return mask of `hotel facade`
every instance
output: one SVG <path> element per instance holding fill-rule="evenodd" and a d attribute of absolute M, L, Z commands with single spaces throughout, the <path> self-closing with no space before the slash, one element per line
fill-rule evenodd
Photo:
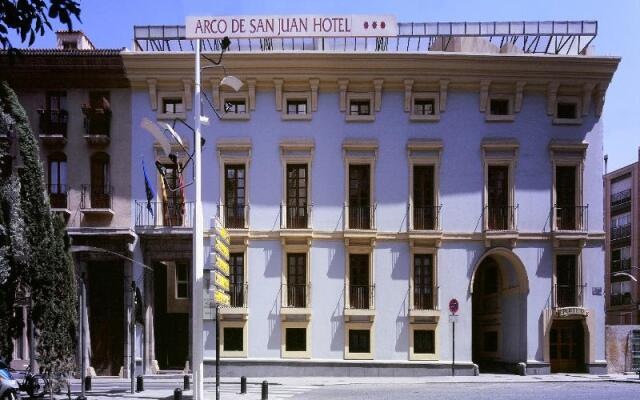
<path fill-rule="evenodd" d="M 223 59 L 224 68 L 206 68 L 202 72 L 203 110 L 212 123 L 203 128 L 202 180 L 205 221 L 205 376 L 214 374 L 215 328 L 211 304 L 212 222 L 217 216 L 231 234 L 231 306 L 220 309 L 222 374 L 230 376 L 316 375 L 418 375 L 451 373 L 454 341 L 448 306 L 452 298 L 460 303 L 455 331 L 456 374 L 506 370 L 532 374 L 565 371 L 605 372 L 604 323 L 603 137 L 602 110 L 606 91 L 620 58 L 591 55 L 588 45 L 598 31 L 594 22 L 554 23 L 550 31 L 537 22 L 538 44 L 522 40 L 531 25 L 501 24 L 511 31 L 482 35 L 453 24 L 443 31 L 430 31 L 436 24 L 400 24 L 398 38 L 315 38 L 234 40 Z M 190 167 L 181 176 L 176 171 L 187 162 L 193 143 L 189 126 L 193 122 L 194 44 L 176 27 L 135 27 L 133 49 L 120 52 L 130 91 L 129 174 L 111 174 L 113 180 L 127 180 L 130 192 L 131 243 L 126 251 L 137 263 L 127 263 L 123 277 L 135 277 L 143 300 L 136 346 L 142 372 L 183 369 L 190 355 L 190 303 L 193 196 Z M 187 141 L 186 150 L 174 145 L 169 159 L 151 135 L 139 125 L 145 119 L 170 122 Z M 224 73 L 238 76 L 245 84 L 238 93 L 219 86 Z M 146 198 L 142 160 L 157 194 L 149 203 Z M 204 41 L 204 55 L 217 59 L 220 42 Z M 166 173 L 166 183 L 152 169 L 156 161 Z M 556 35 L 577 27 L 581 33 Z M 122 307 L 125 322 L 132 308 Z M 101 334 L 90 324 L 91 338 Z M 186 183 L 186 190 L 171 190 Z"/>

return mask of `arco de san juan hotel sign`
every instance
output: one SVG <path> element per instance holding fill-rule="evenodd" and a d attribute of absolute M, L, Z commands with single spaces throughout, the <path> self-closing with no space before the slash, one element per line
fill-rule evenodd
<path fill-rule="evenodd" d="M 220 16 L 186 17 L 186 37 L 190 39 L 210 39 L 227 37 L 232 38 L 262 38 L 285 37 L 392 37 L 398 35 L 398 24 L 395 16 L 385 15 L 353 15 L 331 16 L 305 15 L 289 16 Z"/>

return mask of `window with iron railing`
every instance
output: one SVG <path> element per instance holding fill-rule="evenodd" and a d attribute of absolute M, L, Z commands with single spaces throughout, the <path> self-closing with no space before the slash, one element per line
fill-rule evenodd
<path fill-rule="evenodd" d="M 573 254 L 562 254 L 556 256 L 556 275 L 555 298 L 555 303 L 556 307 L 582 307 L 582 285 L 577 282 L 577 256 Z"/>
<path fill-rule="evenodd" d="M 372 229 L 373 208 L 371 201 L 371 179 L 370 172 L 372 167 L 368 164 L 350 164 L 348 167 L 348 192 L 349 196 L 348 201 L 348 229 Z"/>
<path fill-rule="evenodd" d="M 287 164 L 286 179 L 286 209 L 284 210 L 286 215 L 286 223 L 285 227 L 289 229 L 301 229 L 308 228 L 308 212 L 309 208 L 308 197 L 308 168 L 307 164 Z"/>
<path fill-rule="evenodd" d="M 239 228 L 241 229 L 246 227 L 245 218 L 246 212 L 245 208 L 246 204 L 246 172 L 244 164 L 229 164 L 225 166 L 225 192 L 224 215 L 225 227 L 230 228 Z"/>
<path fill-rule="evenodd" d="M 612 194 L 610 200 L 612 210 L 613 212 L 616 208 L 620 208 L 630 204 L 631 198 L 631 189 L 626 189 Z"/>
<path fill-rule="evenodd" d="M 307 255 L 304 253 L 287 253 L 287 267 L 286 282 L 283 288 L 285 292 L 286 298 L 284 303 L 286 307 L 297 308 L 309 308 L 308 293 L 309 286 L 307 280 Z"/>
<path fill-rule="evenodd" d="M 487 172 L 487 203 L 485 206 L 485 222 L 487 230 L 511 230 L 515 229 L 515 217 L 516 207 L 512 205 L 510 200 L 509 175 L 509 166 L 503 165 L 489 165 Z"/>
<path fill-rule="evenodd" d="M 164 226 L 175 226 L 179 227 L 184 225 L 185 211 L 185 202 L 182 176 L 178 169 L 178 165 L 174 164 L 165 164 L 164 167 L 165 171 L 165 175 L 162 187 L 163 210 L 162 211 Z"/>
<path fill-rule="evenodd" d="M 576 166 L 555 166 L 555 185 L 556 203 L 554 207 L 555 228 L 558 230 L 579 230 L 586 229 L 587 223 L 587 215 L 588 206 L 584 206 L 576 203 L 577 194 L 579 190 L 577 186 L 577 170 Z"/>
<path fill-rule="evenodd" d="M 435 230 L 439 229 L 439 225 L 438 220 L 440 207 L 435 205 L 434 169 L 434 165 L 413 165 L 413 182 L 412 221 L 414 230 Z"/>
<path fill-rule="evenodd" d="M 349 308 L 356 309 L 374 309 L 374 286 L 370 281 L 370 256 L 367 254 L 349 254 Z"/>
<path fill-rule="evenodd" d="M 89 105 L 83 105 L 82 110 L 84 117 L 84 122 L 85 134 L 91 136 L 110 136 L 111 109 L 110 104 L 110 96 L 109 92 L 98 91 L 100 92 L 90 92 L 90 100 Z"/>
<path fill-rule="evenodd" d="M 230 307 L 240 307 L 238 308 L 246 307 L 247 302 L 246 295 L 246 286 L 244 270 L 244 253 L 230 253 L 229 263 L 230 271 L 229 277 L 230 289 L 229 287 L 230 303 Z"/>
<path fill-rule="evenodd" d="M 628 246 L 624 246 L 626 247 L 616 248 L 611 250 L 611 272 L 620 272 L 629 271 L 631 268 L 631 248 Z"/>
<path fill-rule="evenodd" d="M 48 169 L 48 190 L 50 201 L 51 208 L 67 209 L 67 159 L 65 153 L 54 153 L 49 156 Z"/>
<path fill-rule="evenodd" d="M 413 308 L 417 310 L 432 310 L 436 309 L 434 276 L 433 255 L 431 254 L 414 254 L 414 268 L 413 291 Z"/>
<path fill-rule="evenodd" d="M 612 277 L 611 288 L 610 306 L 616 306 L 632 304 L 632 297 L 631 293 L 632 289 L 632 281 L 627 277 Z"/>

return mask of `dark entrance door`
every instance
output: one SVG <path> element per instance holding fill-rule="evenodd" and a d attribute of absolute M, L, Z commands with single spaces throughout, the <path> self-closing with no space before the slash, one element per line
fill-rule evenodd
<path fill-rule="evenodd" d="M 123 265 L 119 262 L 91 262 L 88 266 L 88 298 L 91 347 L 91 364 L 98 375 L 117 376 L 124 363 L 124 318 L 125 308 L 124 304 Z"/>
<path fill-rule="evenodd" d="M 154 266 L 154 329 L 155 351 L 156 358 L 160 369 L 183 369 L 188 358 L 189 346 L 189 313 L 171 313 L 167 311 L 168 296 L 175 296 L 175 289 L 168 293 L 167 286 L 168 278 L 167 267 L 162 263 L 156 263 Z"/>
<path fill-rule="evenodd" d="M 479 366 L 481 372 L 504 372 L 502 362 L 500 344 L 502 330 L 501 309 L 501 295 L 500 291 L 502 278 L 499 266 L 493 258 L 487 257 L 478 268 L 474 282 L 472 302 L 472 361 Z"/>
<path fill-rule="evenodd" d="M 581 320 L 555 320 L 551 328 L 550 335 L 550 356 L 551 372 L 585 372 L 584 336 L 584 329 Z"/>

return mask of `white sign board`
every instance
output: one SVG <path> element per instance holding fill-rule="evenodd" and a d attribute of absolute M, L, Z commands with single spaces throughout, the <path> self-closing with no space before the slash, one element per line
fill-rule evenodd
<path fill-rule="evenodd" d="M 449 315 L 449 322 L 452 323 L 457 323 L 459 319 L 459 315 Z"/>
<path fill-rule="evenodd" d="M 230 38 L 318 37 L 393 37 L 398 35 L 398 24 L 395 16 L 389 15 L 345 15 L 331 16 L 309 15 L 289 15 L 285 16 L 214 16 L 186 17 L 186 38 L 191 39 L 219 39 L 226 36 Z"/>

